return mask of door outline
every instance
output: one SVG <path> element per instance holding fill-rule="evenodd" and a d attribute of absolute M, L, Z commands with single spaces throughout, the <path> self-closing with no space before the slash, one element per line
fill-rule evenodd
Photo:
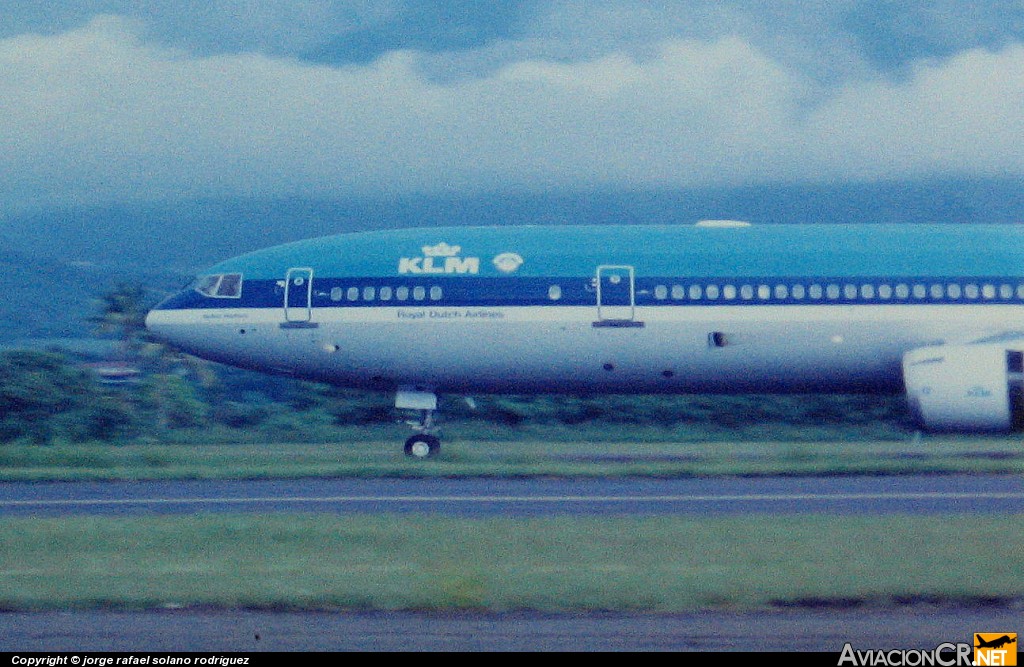
<path fill-rule="evenodd" d="M 597 320 L 592 324 L 596 327 L 642 327 L 643 323 L 635 319 L 636 308 L 635 273 L 634 267 L 630 265 L 598 265 L 596 269 L 594 282 L 596 290 Z M 616 284 L 624 279 L 628 282 L 624 287 L 625 293 L 617 289 L 612 297 L 605 289 L 605 280 L 610 284 Z M 628 293 L 628 304 L 624 299 Z"/>
<path fill-rule="evenodd" d="M 314 270 L 310 267 L 294 267 L 287 270 L 285 278 L 283 305 L 285 321 L 280 326 L 287 328 L 310 328 L 318 326 L 312 321 L 312 290 Z"/>

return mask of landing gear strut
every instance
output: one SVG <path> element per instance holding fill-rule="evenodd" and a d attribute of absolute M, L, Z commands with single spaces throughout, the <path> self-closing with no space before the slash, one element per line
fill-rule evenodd
<path fill-rule="evenodd" d="M 404 451 L 407 456 L 419 459 L 424 459 L 435 456 L 440 450 L 440 439 L 431 433 L 434 427 L 434 414 L 437 408 L 437 398 L 435 393 L 416 389 L 400 389 L 396 396 L 396 408 L 400 409 L 415 410 L 419 412 L 419 419 L 407 422 L 418 432 L 406 440 L 404 447 Z"/>

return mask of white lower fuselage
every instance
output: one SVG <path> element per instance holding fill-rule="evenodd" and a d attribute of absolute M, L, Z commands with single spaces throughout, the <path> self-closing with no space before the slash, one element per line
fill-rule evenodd
<path fill-rule="evenodd" d="M 148 324 L 160 336 L 194 354 L 230 364 L 346 386 L 385 389 L 417 387 L 436 392 L 481 393 L 552 392 L 673 393 L 901 391 L 903 353 L 921 346 L 964 343 L 1023 329 L 1024 308 L 1016 305 L 786 305 L 637 307 L 629 321 L 600 321 L 595 308 L 558 306 L 490 307 L 413 306 L 310 309 L 308 321 L 287 323 L 284 308 L 238 308 L 153 311 Z"/>

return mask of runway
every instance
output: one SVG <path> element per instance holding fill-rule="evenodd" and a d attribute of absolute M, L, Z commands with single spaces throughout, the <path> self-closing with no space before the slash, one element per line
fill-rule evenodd
<path fill-rule="evenodd" d="M 547 614 L 532 613 L 284 612 L 213 610 L 85 611 L 34 613 L 0 613 L 0 650 L 33 651 L 527 650 L 782 650 L 840 651 L 847 640 L 858 648 L 933 648 L 941 642 L 968 642 L 972 632 L 1020 631 L 1018 600 L 1004 600 L 990 606 L 938 607 L 923 603 L 890 609 L 830 608 L 782 608 L 740 613 L 718 611 L 683 614 L 619 613 Z M 0 484 L 0 517 L 119 516 L 176 515 L 202 513 L 389 513 L 478 517 L 710 515 L 769 515 L 1003 514 L 1024 512 L 1024 480 L 1014 476 L 955 476 L 739 478 L 584 480 L 412 479 L 11 483 Z"/>
<path fill-rule="evenodd" d="M 649 515 L 682 514 L 708 515 L 763 514 L 979 514 L 1024 512 L 1024 480 L 1016 476 L 954 476 L 737 478 L 585 480 L 520 479 L 324 479 L 278 480 L 0 483 L 0 516 L 30 516 L 186 514 L 216 512 L 263 513 L 307 512 L 312 513 L 424 513 L 456 516 Z"/>
<path fill-rule="evenodd" d="M 856 649 L 933 649 L 943 642 L 970 643 L 974 632 L 1020 631 L 1020 608 L 908 608 L 892 610 L 786 610 L 746 613 L 722 611 L 679 614 L 622 613 L 561 614 L 521 613 L 298 612 L 228 611 L 201 610 L 134 612 L 88 611 L 42 613 L 0 613 L 0 651 L 70 652 L 107 651 L 187 652 L 342 651 L 818 651 L 839 654 L 847 641 Z"/>

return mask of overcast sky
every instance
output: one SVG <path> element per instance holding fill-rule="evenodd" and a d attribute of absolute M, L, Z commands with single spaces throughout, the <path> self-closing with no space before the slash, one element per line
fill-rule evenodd
<path fill-rule="evenodd" d="M 594 187 L 634 188 L 871 181 L 939 176 L 1024 176 L 1024 2 L 753 1 L 629 2 L 329 0 L 13 1 L 0 6 L 0 212 L 117 202 L 226 197 L 393 195 L 503 191 L 574 191 Z"/>

